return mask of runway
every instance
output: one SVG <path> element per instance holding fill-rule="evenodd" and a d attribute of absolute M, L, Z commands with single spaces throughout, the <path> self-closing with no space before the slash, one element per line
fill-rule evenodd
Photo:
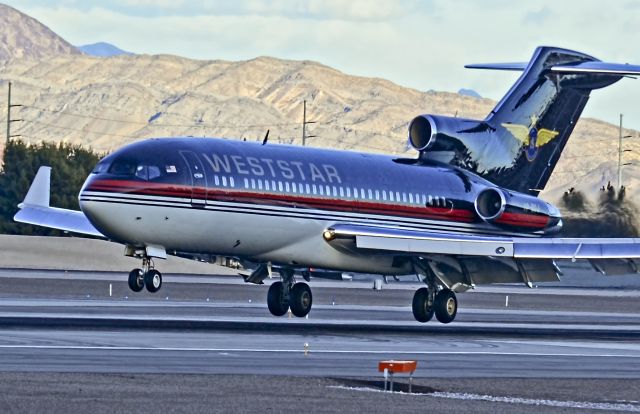
<path fill-rule="evenodd" d="M 32 279 L 34 272 L 13 270 L 0 272 L 0 281 L 6 293 L 0 299 L 0 370 L 15 371 L 257 374 L 322 376 L 336 375 L 365 377 L 378 375 L 376 362 L 382 359 L 398 358 L 419 360 L 418 377 L 437 377 L 628 378 L 640 378 L 640 293 L 633 291 L 606 292 L 560 289 L 547 294 L 511 287 L 499 294 L 497 290 L 459 294 L 461 310 L 455 323 L 444 325 L 434 321 L 423 325 L 414 321 L 409 306 L 414 284 L 389 284 L 380 291 L 372 291 L 365 282 L 314 282 L 314 307 L 308 318 L 272 317 L 265 308 L 266 286 L 248 286 L 233 278 L 167 277 L 162 291 L 158 295 L 128 292 L 121 274 L 84 274 L 46 272 L 47 278 Z M 588 310 L 612 302 L 617 303 L 616 312 Z M 511 307 L 497 301 L 510 295 Z M 31 298 L 17 289 L 33 288 Z"/>
<path fill-rule="evenodd" d="M 640 289 L 601 290 L 563 287 L 528 289 L 515 286 L 493 287 L 459 295 L 460 308 L 457 320 L 448 325 L 414 322 L 410 307 L 413 290 L 421 285 L 413 282 L 391 283 L 374 292 L 368 282 L 339 282 L 311 281 L 315 304 L 308 318 L 271 317 L 265 306 L 267 286 L 244 285 L 239 277 L 212 277 L 167 275 L 162 290 L 157 294 L 128 292 L 124 275 L 113 273 L 36 271 L 12 269 L 0 271 L 0 390 L 4 380 L 20 374 L 19 381 L 34 375 L 68 375 L 66 381 L 81 381 L 112 376 L 202 375 L 205 382 L 223 374 L 255 385 L 262 382 L 259 377 L 300 379 L 301 383 L 314 384 L 321 378 L 327 379 L 325 392 L 362 393 L 380 387 L 377 362 L 384 359 L 417 359 L 416 386 L 448 393 L 460 388 L 440 384 L 466 384 L 465 392 L 479 392 L 487 383 L 501 384 L 488 394 L 502 396 L 509 387 L 499 380 L 517 378 L 529 385 L 549 380 L 573 390 L 565 397 L 588 399 L 583 394 L 590 388 L 621 392 L 628 410 L 640 410 L 640 369 Z M 488 412 L 506 402 L 485 401 L 482 405 Z M 523 398 L 526 390 L 512 390 L 509 396 Z M 555 396 L 551 388 L 534 396 Z M 358 387 L 357 383 L 364 380 L 378 382 Z M 548 410 L 568 409 L 549 405 Z"/>

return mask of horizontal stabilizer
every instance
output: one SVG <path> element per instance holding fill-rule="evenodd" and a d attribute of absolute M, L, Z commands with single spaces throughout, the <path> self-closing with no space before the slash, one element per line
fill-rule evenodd
<path fill-rule="evenodd" d="M 578 63 L 555 65 L 549 68 L 551 72 L 571 74 L 597 74 L 621 76 L 629 76 L 640 75 L 640 65 L 635 65 L 614 63 L 598 61 L 587 61 Z M 514 62 L 512 63 L 496 63 L 474 64 L 465 65 L 465 68 L 474 69 L 482 69 L 512 71 L 524 71 L 529 63 L 525 62 Z"/>
<path fill-rule="evenodd" d="M 14 217 L 14 221 L 29 224 L 37 225 L 55 229 L 93 236 L 104 237 L 89 221 L 82 211 L 72 210 L 50 207 L 50 181 L 51 167 L 41 166 L 33 181 L 23 202 L 18 205 L 20 209 Z"/>
<path fill-rule="evenodd" d="M 597 74 L 606 74 L 622 76 L 627 75 L 640 75 L 640 66 L 636 65 L 612 63 L 599 61 L 589 61 L 576 64 L 557 65 L 552 67 L 550 70 L 554 72 L 580 74 L 580 73 Z"/>
<path fill-rule="evenodd" d="M 528 64 L 528 62 L 512 62 L 510 63 L 491 63 L 475 64 L 471 64 L 465 65 L 465 68 L 474 69 L 487 69 L 492 70 L 515 71 L 524 71 Z"/>

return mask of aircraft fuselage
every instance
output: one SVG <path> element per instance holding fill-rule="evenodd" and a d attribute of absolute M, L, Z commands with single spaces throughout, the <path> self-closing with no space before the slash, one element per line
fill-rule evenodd
<path fill-rule="evenodd" d="M 312 267 L 387 274 L 413 273 L 410 263 L 395 261 L 393 255 L 356 253 L 348 246 L 330 245 L 321 237 L 326 228 L 337 223 L 361 224 L 445 233 L 480 234 L 514 234 L 541 235 L 560 221 L 552 207 L 532 196 L 519 203 L 520 211 L 510 213 L 503 225 L 487 223 L 476 214 L 476 198 L 481 191 L 495 186 L 472 174 L 444 165 L 409 165 L 388 156 L 312 148 L 205 138 L 175 138 L 146 140 L 126 146 L 102 160 L 87 180 L 80 194 L 80 206 L 94 226 L 110 239 L 132 246 L 158 246 L 170 252 L 174 251 L 234 256 L 261 262 L 268 261 L 288 266 Z"/>

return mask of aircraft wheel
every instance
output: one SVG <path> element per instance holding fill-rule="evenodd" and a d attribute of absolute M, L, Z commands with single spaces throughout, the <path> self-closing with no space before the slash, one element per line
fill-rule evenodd
<path fill-rule="evenodd" d="M 448 289 L 444 289 L 439 292 L 436 295 L 434 303 L 435 314 L 438 321 L 445 324 L 452 322 L 456 318 L 458 304 L 456 296 L 454 292 Z"/>
<path fill-rule="evenodd" d="M 160 289 L 162 285 L 162 275 L 158 270 L 154 269 L 150 269 L 144 276 L 144 284 L 149 292 L 154 293 Z"/>
<path fill-rule="evenodd" d="M 132 270 L 129 274 L 128 280 L 128 284 L 130 289 L 135 292 L 140 292 L 144 287 L 144 275 L 142 270 L 138 268 Z"/>
<path fill-rule="evenodd" d="M 419 322 L 425 323 L 432 319 L 434 312 L 434 306 L 429 304 L 429 292 L 428 288 L 424 287 L 417 290 L 414 295 L 412 304 L 412 308 L 413 314 L 415 319 Z"/>
<path fill-rule="evenodd" d="M 267 300 L 268 308 L 272 315 L 277 316 L 283 316 L 289 310 L 288 297 L 284 293 L 284 283 L 280 281 L 275 281 L 269 288 L 267 296 Z"/>
<path fill-rule="evenodd" d="M 292 313 L 298 317 L 303 317 L 307 315 L 310 311 L 312 306 L 312 295 L 310 287 L 305 283 L 295 283 L 292 288 L 289 295 L 289 301 Z"/>

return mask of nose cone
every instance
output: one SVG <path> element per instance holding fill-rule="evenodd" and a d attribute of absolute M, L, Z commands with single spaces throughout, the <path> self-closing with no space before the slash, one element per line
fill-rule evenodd
<path fill-rule="evenodd" d="M 78 197 L 80 208 L 86 216 L 88 211 L 86 209 L 88 205 L 86 202 L 88 196 L 90 192 L 90 188 L 93 181 L 95 181 L 95 174 L 90 174 L 84 182 L 78 195 Z"/>
<path fill-rule="evenodd" d="M 99 205 L 96 201 L 100 196 L 100 177 L 96 174 L 91 174 L 85 181 L 79 193 L 79 205 L 81 210 L 91 223 L 95 227 L 103 234 L 109 236 L 107 226 L 105 226 L 105 219 L 100 211 Z"/>

